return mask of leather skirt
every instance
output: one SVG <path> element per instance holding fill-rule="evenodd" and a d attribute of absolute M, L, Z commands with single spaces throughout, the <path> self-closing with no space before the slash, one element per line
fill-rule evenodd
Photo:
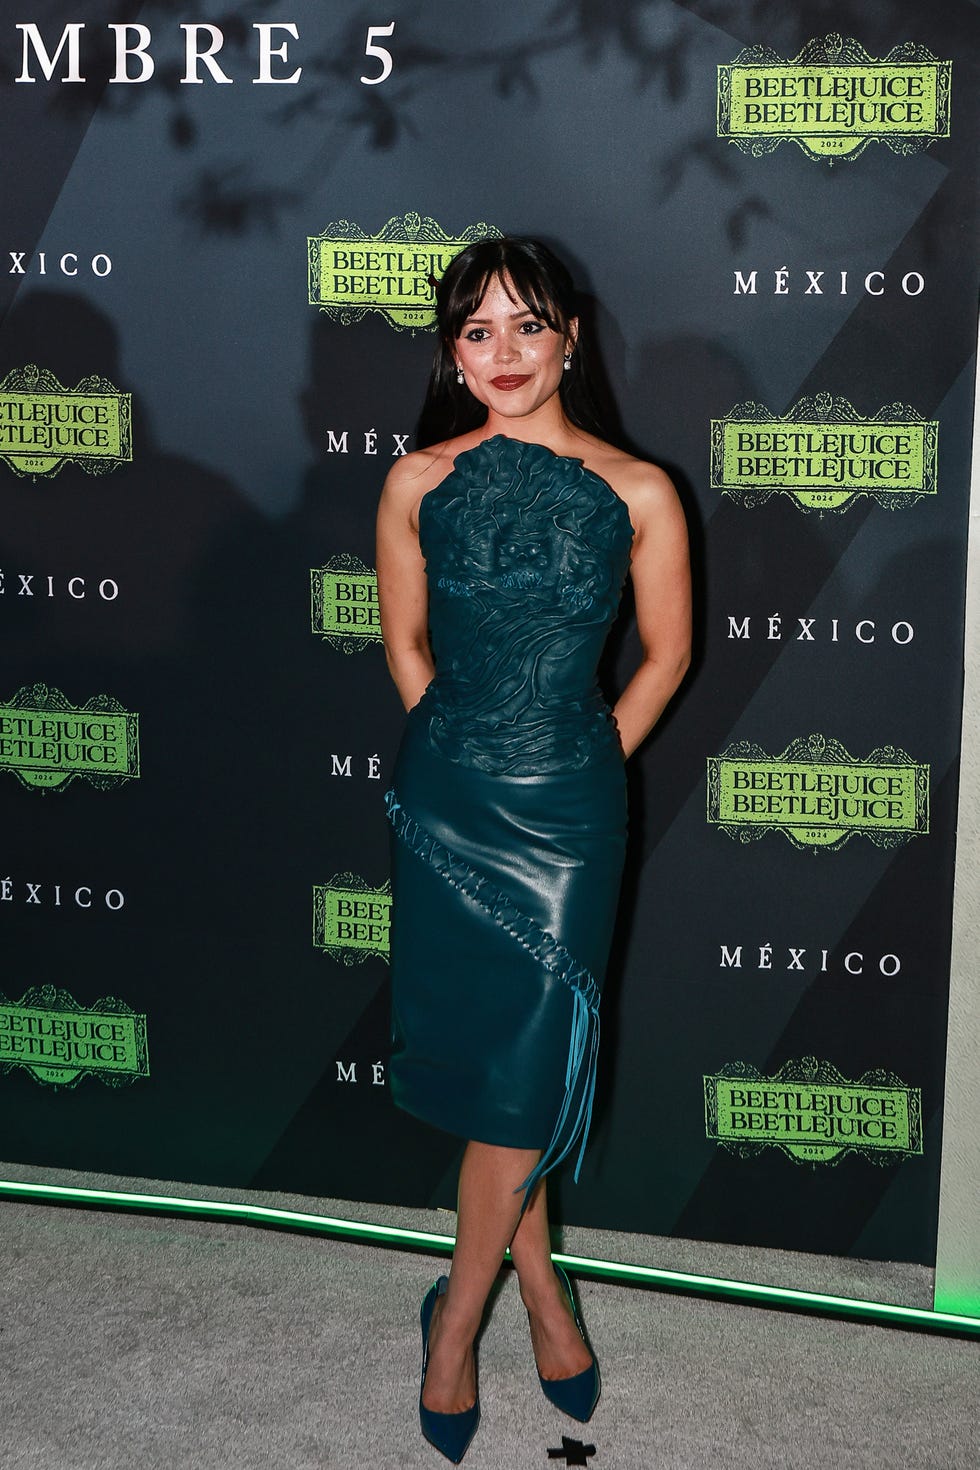
<path fill-rule="evenodd" d="M 432 749 L 421 725 L 409 719 L 386 800 L 392 832 L 392 1050 L 389 1077 L 394 1102 L 411 1114 L 466 1139 L 544 1152 L 527 1188 L 577 1146 L 580 1165 L 591 1116 L 599 1035 L 599 1003 L 620 887 L 626 836 L 625 775 L 619 751 L 607 751 L 583 770 L 538 776 L 493 775 L 448 759 Z"/>

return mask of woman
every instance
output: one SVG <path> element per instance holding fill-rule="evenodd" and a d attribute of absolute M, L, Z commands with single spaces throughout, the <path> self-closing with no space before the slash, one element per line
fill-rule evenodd
<path fill-rule="evenodd" d="M 441 1277 L 423 1301 L 422 1431 L 451 1461 L 460 1462 L 479 1418 L 474 1343 L 486 1300 L 508 1246 L 517 1271 L 542 1390 L 553 1403 L 584 1422 L 598 1399 L 598 1375 L 564 1277 L 551 1262 L 544 1173 L 576 1147 L 580 1161 L 590 1118 L 598 1036 L 598 1002 L 620 882 L 625 836 L 624 761 L 651 730 L 683 677 L 689 661 L 690 596 L 686 528 L 676 493 L 666 474 L 597 438 L 584 391 L 573 289 L 566 268 L 539 242 L 505 237 L 470 246 L 452 261 L 437 289 L 438 347 L 428 402 L 453 413 L 454 436 L 399 459 L 385 482 L 378 514 L 377 568 L 382 627 L 389 668 L 409 716 L 387 803 L 393 831 L 392 1094 L 400 1107 L 468 1140 L 460 1169 L 456 1244 L 450 1277 Z M 610 713 L 595 683 L 595 667 L 628 570 L 632 577 L 643 659 Z"/>

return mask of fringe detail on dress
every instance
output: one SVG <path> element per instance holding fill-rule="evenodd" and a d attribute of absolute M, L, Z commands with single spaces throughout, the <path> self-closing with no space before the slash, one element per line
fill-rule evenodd
<path fill-rule="evenodd" d="M 495 923 L 573 991 L 573 1011 L 566 1070 L 564 1097 L 550 1142 L 537 1165 L 517 1189 L 525 1190 L 525 1209 L 538 1182 L 579 1144 L 574 1179 L 578 1182 L 592 1118 L 600 1031 L 599 1014 L 600 990 L 594 978 L 549 931 L 523 912 L 500 888 L 430 834 L 398 801 L 394 788 L 385 793 L 386 812 L 395 834 L 452 886 L 481 907 Z"/>

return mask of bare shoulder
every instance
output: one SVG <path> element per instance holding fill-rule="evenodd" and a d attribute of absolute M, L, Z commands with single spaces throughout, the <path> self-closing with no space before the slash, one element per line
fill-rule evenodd
<path fill-rule="evenodd" d="M 440 445 L 414 451 L 401 455 L 395 460 L 387 474 L 384 484 L 384 494 L 401 498 L 405 496 L 410 497 L 415 488 L 423 493 L 435 467 L 439 462 L 438 451 L 444 447 Z"/>
<path fill-rule="evenodd" d="M 677 502 L 677 492 L 671 479 L 663 469 L 652 463 L 615 450 L 610 456 L 608 471 L 604 476 L 616 493 L 632 504 L 652 508 L 664 508 Z"/>
<path fill-rule="evenodd" d="M 677 491 L 669 475 L 657 465 L 607 445 L 597 443 L 596 451 L 587 458 L 587 466 L 603 477 L 613 490 L 626 504 L 638 538 L 648 529 L 655 526 L 661 530 L 677 525 L 682 526 L 684 519 Z"/>
<path fill-rule="evenodd" d="M 422 497 L 442 481 L 450 472 L 455 456 L 459 451 L 455 441 L 451 440 L 402 455 L 397 458 L 387 474 L 382 491 L 382 504 L 407 513 L 410 519 L 414 523 Z"/>

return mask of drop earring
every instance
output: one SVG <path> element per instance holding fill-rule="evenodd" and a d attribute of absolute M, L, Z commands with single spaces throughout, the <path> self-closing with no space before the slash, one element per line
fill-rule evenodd
<path fill-rule="evenodd" d="M 563 369 L 567 372 L 571 370 L 572 352 L 567 352 L 564 356 Z"/>
<path fill-rule="evenodd" d="M 457 366 L 456 379 L 458 385 L 463 385 L 465 380 L 464 373 L 461 367 Z"/>

